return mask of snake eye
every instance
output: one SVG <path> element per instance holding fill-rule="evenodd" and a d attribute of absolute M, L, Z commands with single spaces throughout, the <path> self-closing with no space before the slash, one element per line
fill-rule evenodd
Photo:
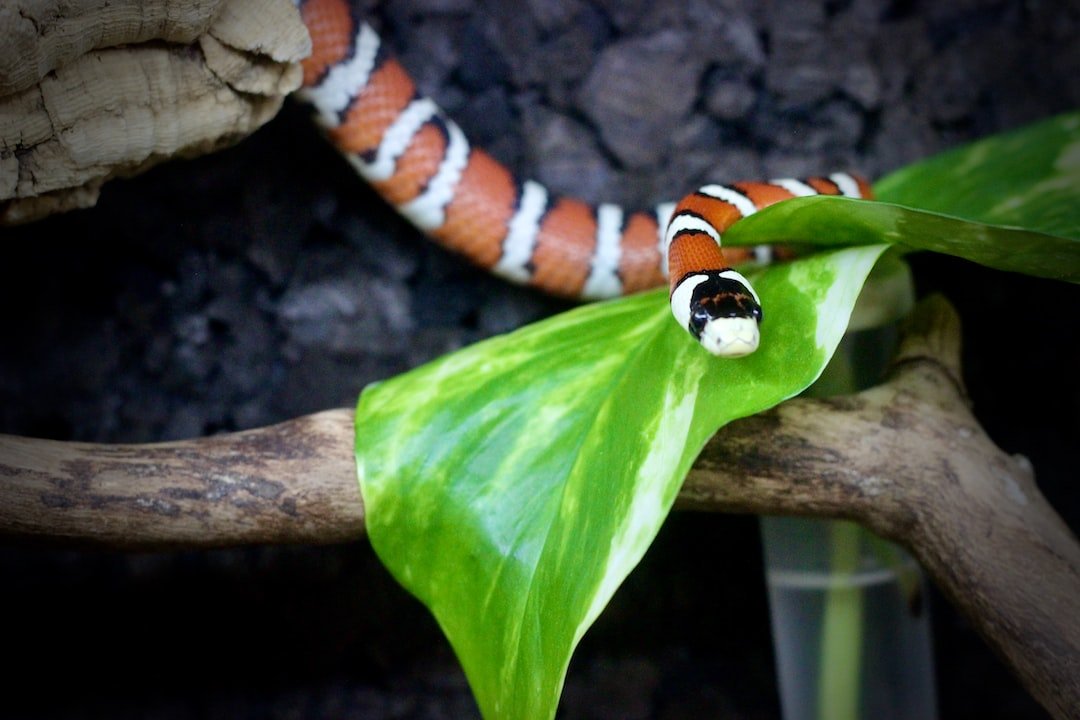
<path fill-rule="evenodd" d="M 702 333 L 706 325 L 712 318 L 708 311 L 699 304 L 695 303 L 692 309 L 689 325 L 689 330 L 696 339 L 700 339 Z"/>

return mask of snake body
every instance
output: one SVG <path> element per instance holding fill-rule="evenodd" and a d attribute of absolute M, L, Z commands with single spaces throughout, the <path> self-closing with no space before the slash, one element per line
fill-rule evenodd
<path fill-rule="evenodd" d="M 871 190 L 863 179 L 844 173 L 798 180 L 783 179 L 704 186 L 678 203 L 660 203 L 650 212 L 628 213 L 614 204 L 591 205 L 576 199 L 557 196 L 535 180 L 518 181 L 509 170 L 483 150 L 470 145 L 462 130 L 429 98 L 422 96 L 406 70 L 386 49 L 375 30 L 358 18 L 348 0 L 298 0 L 299 10 L 312 38 L 312 54 L 304 61 L 302 97 L 312 104 L 329 139 L 365 180 L 405 217 L 440 244 L 501 277 L 559 296 L 585 300 L 608 298 L 669 284 L 672 314 L 711 353 L 722 356 L 742 356 L 757 348 L 762 314 L 759 299 L 747 280 L 730 266 L 755 258 L 755 251 L 741 248 L 721 250 L 720 237 L 734 222 L 776 202 L 798 196 L 826 194 L 868 198 Z"/>

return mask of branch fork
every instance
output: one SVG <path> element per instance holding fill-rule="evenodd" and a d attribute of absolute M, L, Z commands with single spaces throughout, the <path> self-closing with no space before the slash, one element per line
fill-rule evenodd
<path fill-rule="evenodd" d="M 1018 675 L 1030 692 L 1058 719 L 1080 716 L 1080 544 L 1038 490 L 1029 461 L 997 449 L 971 413 L 960 372 L 959 319 L 946 300 L 930 297 L 913 312 L 887 382 L 855 395 L 828 399 L 796 398 L 758 415 L 730 423 L 707 444 L 680 491 L 678 508 L 853 519 L 909 548 L 939 586 Z M 210 547 L 246 544 L 335 543 L 363 536 L 365 511 L 357 488 L 352 409 L 319 412 L 266 428 L 185 441 L 138 445 L 103 445 L 0 436 L 0 537 L 124 550 Z"/>

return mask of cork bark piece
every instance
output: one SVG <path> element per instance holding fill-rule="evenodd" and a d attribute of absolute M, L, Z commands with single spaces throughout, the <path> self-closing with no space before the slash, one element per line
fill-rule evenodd
<path fill-rule="evenodd" d="M 190 44 L 207 31 L 217 15 L 224 0 L 159 0 L 148 2 L 136 0 L 17 0 L 0 4 L 0 27 L 6 43 L 0 44 L 0 98 L 33 86 L 48 74 L 95 49 L 136 44 L 157 40 L 179 44 Z"/>
<path fill-rule="evenodd" d="M 202 155 L 244 138 L 275 115 L 287 94 L 300 86 L 300 60 L 311 50 L 307 32 L 290 0 L 224 0 L 217 2 L 77 3 L 36 3 L 28 0 L 0 10 L 0 34 L 16 39 L 0 53 L 0 88 L 10 91 L 0 96 L 0 222 L 7 224 L 30 221 L 49 214 L 95 204 L 101 186 L 112 177 L 135 174 L 171 157 Z M 31 61 L 19 66 L 9 54 L 16 45 Z"/>

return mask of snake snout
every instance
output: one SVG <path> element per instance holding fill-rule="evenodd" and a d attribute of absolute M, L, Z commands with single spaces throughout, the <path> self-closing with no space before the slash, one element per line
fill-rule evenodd
<path fill-rule="evenodd" d="M 730 358 L 748 355 L 757 349 L 760 339 L 760 333 L 757 320 L 751 317 L 724 317 L 713 319 L 706 324 L 701 333 L 700 342 L 713 355 Z"/>

